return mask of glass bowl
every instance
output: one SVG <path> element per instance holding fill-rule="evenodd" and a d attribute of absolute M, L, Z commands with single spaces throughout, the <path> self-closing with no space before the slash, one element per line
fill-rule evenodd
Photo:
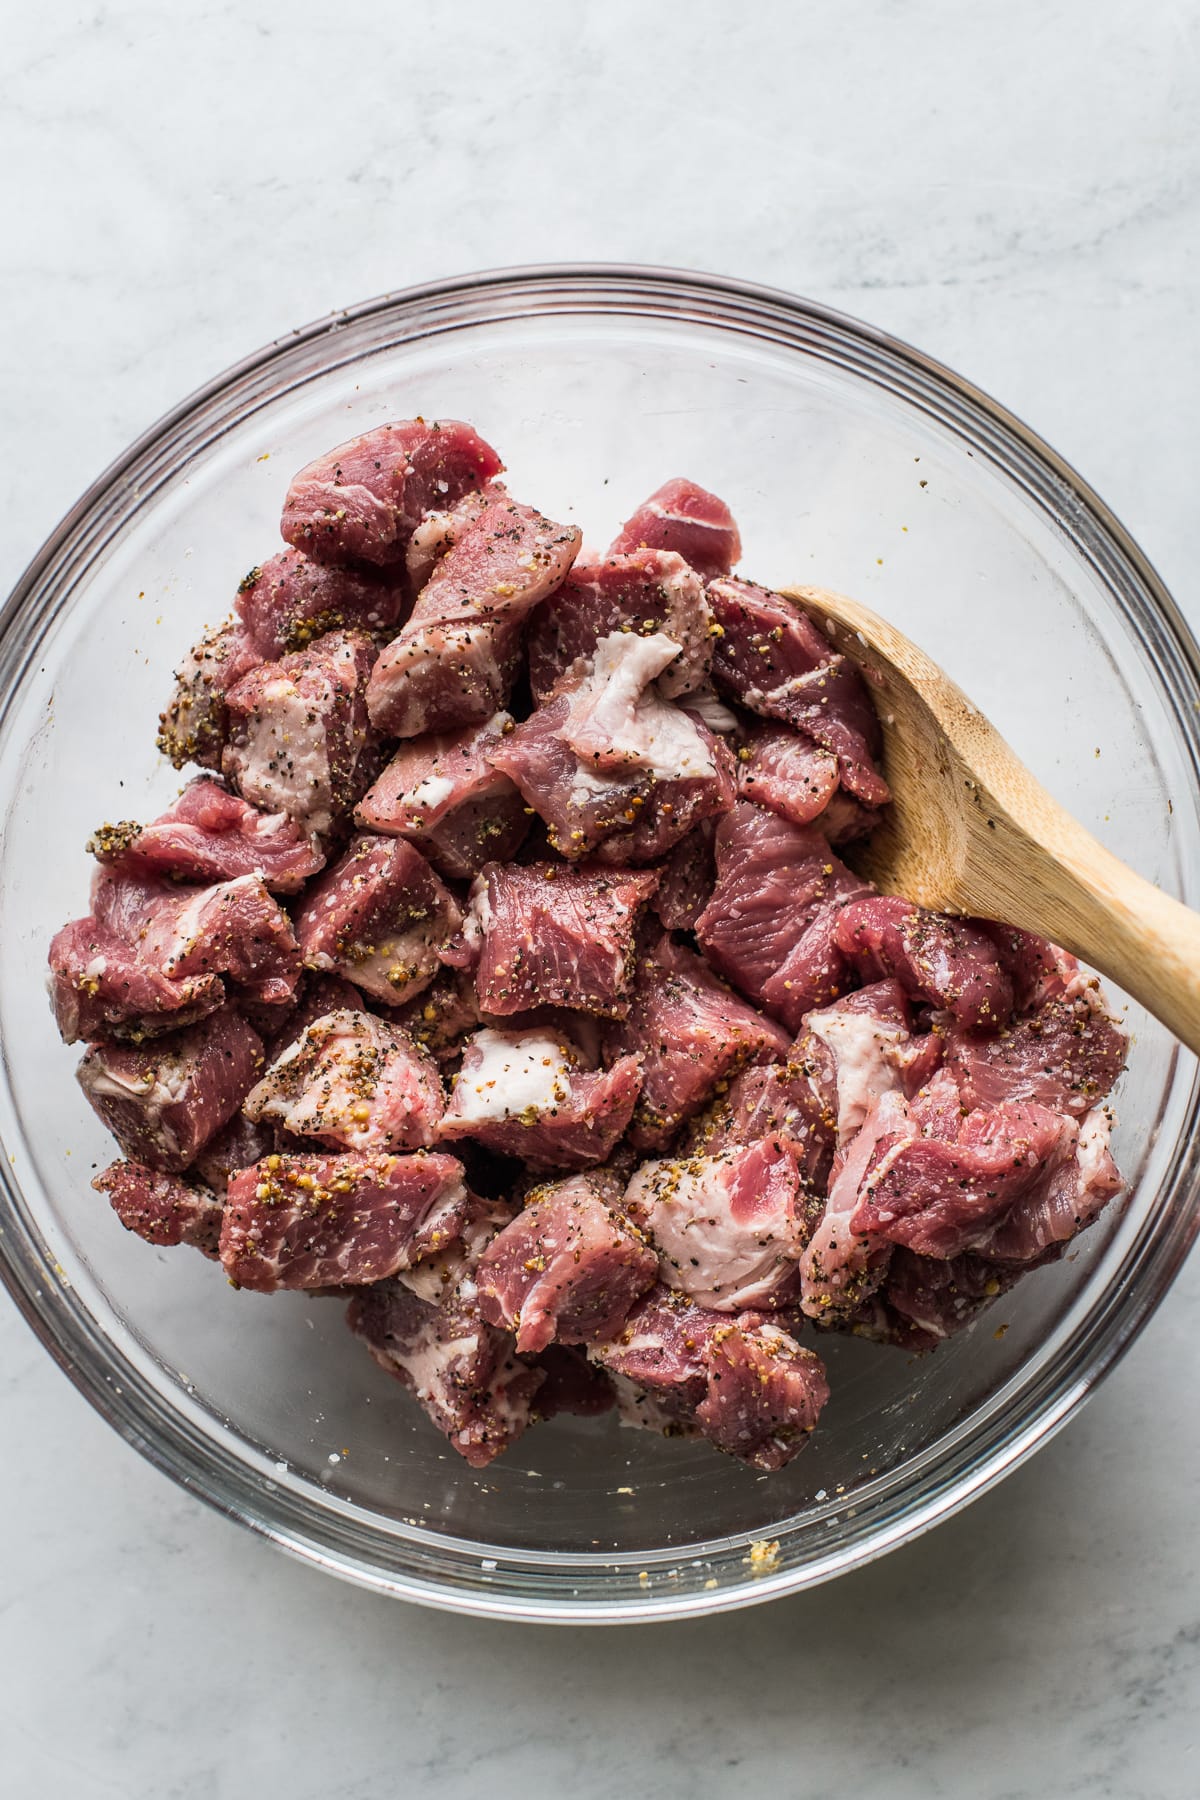
<path fill-rule="evenodd" d="M 1116 1147 L 1131 1193 L 1056 1266 L 1034 1274 L 963 1334 L 923 1360 L 844 1338 L 823 1341 L 834 1394 L 813 1442 L 786 1472 L 762 1476 L 697 1445 L 620 1428 L 612 1418 L 539 1427 L 484 1473 L 467 1469 L 347 1332 L 338 1302 L 234 1292 L 192 1251 L 156 1251 L 124 1232 L 88 1182 L 112 1151 L 71 1077 L 78 1054 L 57 1042 L 42 985 L 48 937 L 85 908 L 85 837 L 101 819 L 153 816 L 179 787 L 153 748 L 157 716 L 178 653 L 228 612 L 239 575 L 272 550 L 287 477 L 314 454 L 392 416 L 454 414 L 474 421 L 508 461 L 510 486 L 604 544 L 636 501 L 670 475 L 686 472 L 728 499 L 744 531 L 747 570 L 765 582 L 815 582 L 858 595 L 931 650 L 997 723 L 1032 769 L 1116 852 L 1185 901 L 1198 902 L 1197 648 L 1147 561 L 1088 487 L 1016 419 L 930 359 L 868 327 L 796 298 L 711 278 L 638 268 L 549 268 L 495 273 L 391 295 L 279 340 L 183 404 L 109 469 L 56 531 L 6 604 L 0 641 L 2 864 L 0 868 L 0 1274 L 47 1347 L 115 1429 L 189 1490 L 306 1560 L 385 1592 L 469 1612 L 539 1620 L 637 1620 L 719 1610 L 816 1583 L 907 1540 L 977 1495 L 1049 1437 L 1109 1369 L 1161 1300 L 1197 1229 L 1196 1065 L 1136 1008 Z"/>

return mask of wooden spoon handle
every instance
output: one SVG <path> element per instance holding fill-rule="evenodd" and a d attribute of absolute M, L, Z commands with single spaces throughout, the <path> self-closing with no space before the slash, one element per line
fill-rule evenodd
<path fill-rule="evenodd" d="M 981 914 L 1017 922 L 1069 950 L 1111 978 L 1167 1026 L 1187 1046 L 1200 1055 L 1200 916 L 1123 864 L 1067 814 L 1056 807 L 1053 829 L 1039 831 L 1040 842 L 1024 837 L 1021 857 L 994 864 L 989 893 L 971 897 Z M 982 873 L 977 859 L 971 875 L 974 890 Z"/>

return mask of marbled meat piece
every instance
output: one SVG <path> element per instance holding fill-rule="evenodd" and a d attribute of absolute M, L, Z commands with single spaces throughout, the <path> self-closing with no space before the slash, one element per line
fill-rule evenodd
<path fill-rule="evenodd" d="M 342 974 L 371 999 L 398 1006 L 428 986 L 439 966 L 439 951 L 462 922 L 457 903 L 418 850 L 405 839 L 362 834 L 352 839 L 343 856 L 309 887 L 295 913 L 295 927 L 304 964 L 309 968 Z"/>
<path fill-rule="evenodd" d="M 1097 1107 L 1086 1114 L 1078 1123 L 1078 1133 L 1070 1152 L 1052 1161 L 1047 1174 L 1023 1193 L 979 1248 L 981 1256 L 1005 1263 L 1031 1263 L 1062 1246 L 1090 1224 L 1124 1186 L 1109 1149 L 1112 1119 L 1107 1109 Z"/>
<path fill-rule="evenodd" d="M 465 1199 L 462 1165 L 454 1156 L 420 1150 L 410 1156 L 385 1153 L 303 1153 L 272 1155 L 231 1177 L 220 1244 L 222 1264 L 233 1285 L 260 1291 L 368 1284 L 383 1280 L 418 1260 L 420 1234 L 427 1217 Z"/>
<path fill-rule="evenodd" d="M 263 1067 L 263 1047 L 258 1034 L 230 1007 L 202 1021 L 142 1046 L 92 1045 L 79 1065 L 76 1076 L 91 1106 L 119 1143 L 128 1159 L 159 1171 L 177 1174 L 187 1170 L 207 1143 L 233 1117 Z"/>
<path fill-rule="evenodd" d="M 499 1030 L 486 1026 L 468 1039 L 439 1133 L 444 1142 L 467 1137 L 500 1154 L 520 1157 L 531 1169 L 571 1169 L 604 1163 L 629 1125 L 640 1086 L 641 1068 L 638 1056 L 623 1056 L 602 1072 L 585 1069 L 575 1044 L 563 1033 L 547 1029 Z"/>
<path fill-rule="evenodd" d="M 331 1149 L 400 1151 L 429 1147 L 435 1140 L 445 1101 L 435 1062 L 405 1032 L 362 1010 L 332 1011 L 306 1025 L 300 1037 L 276 1059 L 244 1101 L 244 1111 L 250 1120 L 270 1122 L 297 1137 L 313 1137 Z"/>
<path fill-rule="evenodd" d="M 365 1341 L 376 1363 L 410 1390 L 435 1427 L 473 1468 L 484 1468 L 515 1441 L 534 1419 L 537 1397 L 545 1377 L 543 1370 L 515 1357 L 511 1336 L 484 1320 L 476 1300 L 462 1287 L 435 1303 L 423 1299 L 397 1282 L 386 1282 L 366 1289 L 351 1300 L 347 1315 L 351 1330 Z"/>
<path fill-rule="evenodd" d="M 238 622 L 232 619 L 204 636 L 193 647 L 175 672 L 175 687 L 171 698 L 160 717 L 157 747 L 179 769 L 189 762 L 219 771 L 230 725 L 225 696 L 241 679 L 264 661 Z"/>
<path fill-rule="evenodd" d="M 472 941 L 479 947 L 474 979 L 482 1011 L 500 1017 L 552 1004 L 611 1017 L 622 1017 L 628 1010 L 634 963 L 634 936 L 639 910 L 655 889 L 657 877 L 653 871 L 493 863 L 486 866 L 474 886 L 467 925 L 468 961 Z"/>
<path fill-rule="evenodd" d="M 822 1361 L 773 1320 L 753 1311 L 732 1315 L 703 1308 L 662 1286 L 652 1289 L 634 1307 L 617 1337 L 591 1347 L 589 1354 L 617 1380 L 619 1399 L 626 1384 L 651 1403 L 646 1420 L 670 1431 L 705 1436 L 719 1448 L 759 1469 L 783 1468 L 805 1444 L 829 1395 Z"/>
<path fill-rule="evenodd" d="M 725 502 L 687 478 L 673 478 L 656 490 L 630 515 L 610 547 L 609 555 L 627 555 L 644 548 L 677 553 L 706 580 L 728 575 L 743 553 L 737 524 Z"/>
<path fill-rule="evenodd" d="M 490 500 L 436 565 L 404 628 L 383 652 L 373 670 L 367 696 L 371 720 L 380 733 L 405 738 L 487 720 L 507 704 L 520 655 L 520 631 L 532 608 L 558 587 L 570 569 L 582 537 L 577 527 L 559 525 L 502 493 Z"/>
<path fill-rule="evenodd" d="M 571 860 L 590 854 L 622 864 L 651 862 L 662 856 L 701 820 L 730 811 L 735 795 L 735 768 L 728 748 L 688 711 L 663 698 L 653 683 L 675 652 L 674 641 L 658 634 L 647 637 L 612 632 L 597 645 L 594 656 L 563 681 L 561 689 L 509 734 L 492 759 L 512 780 L 545 823 L 552 847 Z"/>
<path fill-rule="evenodd" d="M 92 1189 L 107 1195 L 116 1214 L 125 1228 L 155 1246 L 192 1245 L 212 1260 L 217 1258 L 223 1205 L 203 1183 L 129 1161 L 116 1161 L 92 1180 Z"/>
<path fill-rule="evenodd" d="M 250 571 L 239 585 L 235 606 L 246 637 L 263 661 L 272 661 L 308 646 L 314 639 L 332 631 L 353 630 L 376 635 L 396 630 L 408 606 L 408 589 L 400 572 L 352 571 L 325 565 L 290 547 Z"/>
<path fill-rule="evenodd" d="M 856 1201 L 849 1221 L 852 1233 L 871 1234 L 924 1255 L 946 1259 L 981 1246 L 1023 1195 L 1048 1178 L 1074 1155 L 1079 1131 L 1073 1120 L 1032 1103 L 1005 1102 L 995 1108 L 976 1110 L 961 1121 L 956 1141 L 914 1134 L 913 1129 L 876 1141 L 858 1177 Z M 857 1140 L 846 1159 L 846 1169 L 859 1160 Z"/>
<path fill-rule="evenodd" d="M 646 1162 L 635 1171 L 621 1205 L 627 1217 L 640 1228 L 659 1253 L 661 1280 L 702 1306 L 725 1313 L 787 1305 L 800 1292 L 797 1262 L 809 1233 L 806 1197 L 792 1146 L 784 1138 L 766 1138 L 749 1147 L 731 1147 L 717 1153 Z"/>
<path fill-rule="evenodd" d="M 852 992 L 825 1009 L 813 1009 L 806 1017 L 790 1059 L 805 1068 L 821 1098 L 823 1117 L 835 1119 L 838 1144 L 844 1148 L 862 1126 L 873 1102 L 892 1089 L 912 1100 L 932 1078 L 941 1064 L 944 1039 L 934 1032 L 914 1033 L 911 1006 L 898 981 L 884 980 Z"/>
<path fill-rule="evenodd" d="M 816 824 L 831 845 L 850 842 L 869 834 L 881 819 L 881 808 L 864 806 L 840 788 L 837 759 L 809 739 L 784 726 L 764 721 L 743 734 L 738 753 L 738 794 L 799 825 Z"/>
<path fill-rule="evenodd" d="M 717 689 L 754 713 L 783 721 L 837 758 L 842 787 L 865 805 L 878 808 L 891 794 L 875 763 L 882 747 L 879 723 L 861 673 L 843 656 L 835 652 L 795 603 L 754 583 L 722 578 L 709 584 L 708 599 L 721 633 L 715 642 L 713 669 Z"/>
<path fill-rule="evenodd" d="M 799 1308 L 805 1316 L 824 1323 L 852 1318 L 884 1281 L 893 1245 L 860 1216 L 860 1191 L 870 1165 L 885 1169 L 891 1153 L 913 1141 L 915 1131 L 903 1093 L 889 1088 L 872 1102 L 862 1126 L 847 1147 L 830 1182 L 824 1210 L 800 1258 L 801 1295 Z"/>
<path fill-rule="evenodd" d="M 498 475 L 504 467 L 495 451 L 465 422 L 454 420 L 428 421 L 417 419 L 384 424 L 316 459 L 293 477 L 284 503 L 281 530 L 284 541 L 321 563 L 391 567 L 404 562 L 408 543 L 423 514 L 436 508 L 451 508 L 462 496 Z"/>
<path fill-rule="evenodd" d="M 49 987 L 56 1024 L 65 1043 L 117 1037 L 136 1042 L 181 1028 L 217 1010 L 225 1001 L 224 983 L 214 974 L 172 979 L 93 915 L 64 926 L 53 938 L 49 952 Z"/>
<path fill-rule="evenodd" d="M 677 646 L 672 656 L 658 674 L 658 689 L 664 697 L 679 697 L 705 684 L 712 661 L 713 621 L 700 576 L 678 554 L 654 549 L 607 557 L 599 563 L 577 564 L 561 587 L 541 605 L 531 621 L 527 642 L 529 680 L 535 698 L 543 701 L 576 664 L 594 659 L 598 644 L 610 634 L 665 635 Z"/>
<path fill-rule="evenodd" d="M 580 1174 L 536 1188 L 527 1197 L 523 1210 L 493 1238 L 481 1258 L 476 1275 L 481 1311 L 490 1322 L 514 1333 L 518 1352 L 535 1354 L 551 1343 L 584 1344 L 615 1335 L 637 1298 L 657 1281 L 658 1258 L 641 1237 L 610 1205 L 611 1187 L 602 1174 Z"/>
<path fill-rule="evenodd" d="M 790 1034 L 750 1006 L 710 972 L 700 957 L 665 935 L 640 960 L 629 1014 L 605 1031 L 605 1052 L 610 1057 L 642 1053 L 642 1085 L 630 1132 L 630 1142 L 639 1149 L 665 1149 L 684 1121 L 701 1111 L 718 1089 L 746 1063 L 777 1061 L 788 1053 Z"/>
<path fill-rule="evenodd" d="M 220 765 L 226 777 L 246 799 L 267 812 L 283 812 L 309 834 L 325 836 L 340 828 L 377 772 L 379 760 L 366 708 L 367 681 L 376 656 L 375 646 L 363 633 L 338 631 L 318 638 L 307 648 L 255 669 L 228 692 L 229 736 Z"/>
<path fill-rule="evenodd" d="M 1000 1030 L 1011 1018 L 1013 999 L 1012 981 L 1001 966 L 994 942 L 984 931 L 966 921 L 932 912 L 895 897 L 867 895 L 842 908 L 833 934 L 836 948 L 855 965 L 864 980 L 894 977 L 912 998 L 948 1012 L 970 1030 Z"/>
<path fill-rule="evenodd" d="M 695 928 L 708 962 L 752 1000 L 763 1005 L 794 1032 L 809 1009 L 834 999 L 848 985 L 849 964 L 832 941 L 834 919 L 849 898 L 870 892 L 837 858 L 816 828 L 797 826 L 749 802 L 739 801 L 733 813 L 721 821 L 716 832 L 717 885 Z"/>
<path fill-rule="evenodd" d="M 800 1171 L 816 1190 L 823 1191 L 830 1174 L 836 1145 L 836 1112 L 830 1112 L 822 1075 L 824 1070 L 798 1059 L 794 1045 L 786 1062 L 749 1066 L 733 1078 L 726 1095 L 698 1120 L 688 1148 L 714 1155 L 728 1148 L 753 1145 L 767 1138 L 788 1143 L 795 1154 Z"/>
<path fill-rule="evenodd" d="M 1029 1100 L 1080 1117 L 1106 1098 L 1121 1073 L 1127 1053 L 1127 1040 L 1106 1008 L 1098 982 L 1079 973 L 1079 980 L 1061 992 L 1052 994 L 994 1034 L 954 1028 L 947 1038 L 947 1064 L 958 1083 L 965 1103 L 970 1108 L 994 1105 L 1004 1100 Z"/>
<path fill-rule="evenodd" d="M 170 808 L 147 826 L 128 821 L 99 827 L 86 847 L 103 864 L 164 874 L 179 882 L 216 883 L 255 874 L 275 893 L 295 893 L 324 865 L 324 853 L 287 813 L 264 813 L 207 775 L 192 780 Z"/>
<path fill-rule="evenodd" d="M 513 725 L 508 713 L 499 713 L 482 725 L 467 726 L 458 732 L 406 740 L 357 807 L 355 819 L 362 829 L 410 838 L 445 878 L 471 879 L 489 861 L 510 861 L 528 834 L 530 817 L 523 798 L 510 778 L 494 766 L 492 757 Z"/>
<path fill-rule="evenodd" d="M 454 505 L 444 509 L 426 512 L 413 532 L 405 554 L 405 567 L 411 593 L 418 596 L 430 579 L 436 566 L 489 504 L 505 496 L 506 491 L 502 482 L 492 480 L 466 494 Z"/>
<path fill-rule="evenodd" d="M 354 1011 L 364 1009 L 363 997 L 353 985 L 338 975 L 305 970 L 298 984 L 291 1008 L 283 1015 L 279 1016 L 271 1033 L 265 1036 L 268 1062 L 274 1062 L 288 1047 L 296 1042 L 309 1024 L 331 1012 L 346 1009 Z M 246 1011 L 244 1003 L 239 1002 L 241 1010 Z"/>
<path fill-rule="evenodd" d="M 172 980 L 223 975 L 240 984 L 249 995 L 270 1005 L 290 1000 L 300 975 L 300 954 L 290 918 L 256 875 L 247 875 L 206 887 L 184 886 L 154 874 L 139 874 L 120 868 L 98 870 L 93 885 L 93 910 L 96 917 L 137 952 L 138 957 Z"/>

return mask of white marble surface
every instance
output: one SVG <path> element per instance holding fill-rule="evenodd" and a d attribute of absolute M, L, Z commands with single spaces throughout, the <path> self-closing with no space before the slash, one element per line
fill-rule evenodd
<path fill-rule="evenodd" d="M 1198 626 L 1200 349 L 1200 20 L 1190 0 L 841 1 L 837 6 L 612 0 L 604 7 L 462 1 L 454 8 L 185 3 L 93 4 L 5 8 L 0 341 L 0 583 L 6 586 L 80 488 L 163 408 L 259 341 L 344 303 L 426 277 L 524 260 L 608 257 L 706 267 L 807 292 L 911 338 L 1002 397 L 1082 469 L 1134 530 Z M 1195 1795 L 1200 1734 L 1200 1440 L 1193 1394 L 1200 1371 L 1200 1265 L 1192 1264 L 1138 1346 L 1080 1419 L 1029 1467 L 934 1536 L 833 1587 L 731 1618 L 605 1634 L 486 1625 L 382 1602 L 293 1566 L 169 1486 L 90 1414 L 7 1305 L 1 1305 L 0 1789 L 70 1800 L 195 1800 L 578 1795 L 713 1796 L 744 1789 L 877 1800 L 1036 1800 L 1060 1794 L 1162 1800 Z"/>

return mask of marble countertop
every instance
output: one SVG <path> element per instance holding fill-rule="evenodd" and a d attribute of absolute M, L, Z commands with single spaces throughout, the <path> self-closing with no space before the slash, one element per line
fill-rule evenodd
<path fill-rule="evenodd" d="M 1194 503 L 1200 411 L 1200 19 L 1186 0 L 1153 5 L 856 0 L 820 10 L 772 0 L 737 10 L 705 0 L 553 8 L 528 1 L 421 10 L 206 4 L 99 4 L 19 9 L 8 18 L 0 164 L 4 188 L 0 581 L 6 587 L 95 472 L 175 399 L 257 344 L 344 303 L 424 278 L 526 260 L 623 259 L 708 268 L 808 293 L 909 338 L 996 393 L 1083 470 L 1142 543 L 1199 627 L 1200 516 Z M 6 1793 L 76 1800 L 381 1800 L 390 1795 L 715 1796 L 739 1789 L 875 1800 L 1031 1800 L 1070 1795 L 1167 1800 L 1196 1794 L 1200 1673 L 1200 1433 L 1189 1397 L 1200 1375 L 1200 1263 L 1193 1262 L 1140 1342 L 1081 1417 L 1030 1465 L 940 1531 L 831 1587 L 731 1617 L 628 1631 L 558 1633 L 438 1615 L 367 1596 L 288 1562 L 172 1487 L 106 1429 L 52 1365 L 7 1302 L 0 1304 L 0 1440 L 8 1446 L 0 1510 L 0 1725 Z"/>

